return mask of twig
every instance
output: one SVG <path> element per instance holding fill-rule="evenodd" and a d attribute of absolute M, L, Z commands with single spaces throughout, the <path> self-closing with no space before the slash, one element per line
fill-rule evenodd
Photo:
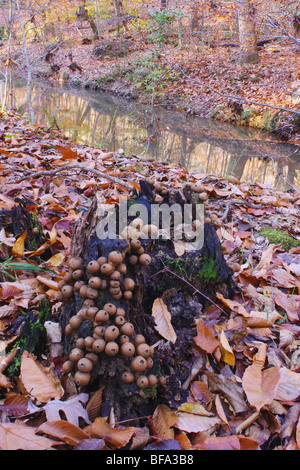
<path fill-rule="evenodd" d="M 166 266 L 165 265 L 162 259 L 160 259 L 160 260 L 164 266 L 164 268 L 151 276 L 152 277 L 153 277 L 161 273 L 167 272 L 172 275 L 173 275 L 179 279 L 190 287 L 194 290 L 194 294 L 198 294 L 200 295 L 210 302 L 223 313 L 226 315 L 228 314 L 211 299 L 200 291 L 188 281 L 184 278 L 180 276 L 172 271 Z"/>
<path fill-rule="evenodd" d="M 89 172 L 101 177 L 105 178 L 117 184 L 119 184 L 131 190 L 134 189 L 134 186 L 127 183 L 118 178 L 104 173 L 98 170 L 83 165 L 77 164 L 69 164 L 71 165 L 66 165 L 57 169 L 48 171 L 43 171 L 36 173 L 32 173 L 29 175 L 22 177 L 18 182 L 28 179 L 37 179 L 44 176 L 53 176 L 61 172 L 71 169 L 77 169 L 84 172 Z"/>
<path fill-rule="evenodd" d="M 236 434 L 238 434 L 249 426 L 258 418 L 259 414 L 259 412 L 255 412 L 248 418 L 239 425 L 236 429 Z"/>

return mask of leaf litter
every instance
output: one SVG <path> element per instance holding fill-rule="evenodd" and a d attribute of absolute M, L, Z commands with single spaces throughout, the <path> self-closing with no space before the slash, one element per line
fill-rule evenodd
<path fill-rule="evenodd" d="M 187 450 L 210 449 L 258 449 L 299 450 L 300 442 L 300 376 L 299 372 L 300 298 L 300 194 L 293 190 L 286 192 L 260 184 L 241 182 L 234 177 L 214 177 L 144 157 L 142 163 L 137 155 L 129 157 L 120 152 L 107 152 L 73 142 L 59 132 L 31 124 L 13 113 L 6 113 L 0 121 L 0 214 L 13 209 L 23 198 L 45 239 L 32 250 L 28 250 L 28 234 L 20 229 L 20 233 L 11 233 L 2 227 L 0 234 L 0 449 L 94 448 L 101 449 L 180 449 Z M 101 203 L 117 202 L 130 196 L 130 188 L 137 187 L 136 173 L 145 178 L 152 177 L 164 186 L 180 188 L 188 181 L 201 183 L 208 197 L 204 204 L 208 215 L 223 222 L 216 228 L 227 263 L 232 268 L 239 291 L 233 299 L 227 299 L 220 293 L 216 293 L 221 310 L 209 306 L 197 322 L 197 334 L 194 338 L 192 368 L 184 386 L 188 392 L 187 401 L 174 410 L 162 402 L 147 420 L 148 424 L 139 428 L 127 423 L 116 423 L 112 417 L 101 418 L 102 390 L 88 394 L 79 394 L 71 380 L 63 380 L 62 369 L 63 357 L 54 359 L 48 351 L 38 357 L 24 349 L 20 359 L 20 375 L 12 378 L 8 372 L 17 352 L 22 329 L 15 327 L 27 311 L 38 309 L 39 301 L 48 300 L 53 318 L 57 317 L 61 305 L 56 299 L 57 283 L 65 275 L 73 225 L 89 207 L 95 195 Z M 176 341 L 171 316 L 162 300 L 158 299 L 153 311 L 155 326 L 163 342 Z M 265 227 L 283 231 L 293 242 L 289 250 L 260 234 Z M 13 267 L 5 267 L 5 261 L 12 256 Z M 181 254 L 189 247 L 177 246 Z M 76 165 L 64 171 L 64 165 Z M 95 170 L 91 175 L 87 169 Z"/>

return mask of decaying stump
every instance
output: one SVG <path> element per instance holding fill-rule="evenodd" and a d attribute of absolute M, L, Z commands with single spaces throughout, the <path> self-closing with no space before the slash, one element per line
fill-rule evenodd
<path fill-rule="evenodd" d="M 127 384 L 120 379 L 124 370 L 130 371 L 130 358 L 118 354 L 112 357 L 103 353 L 99 354 L 99 362 L 94 366 L 88 388 L 92 391 L 104 386 L 102 416 L 108 416 L 112 408 L 118 421 L 152 414 L 158 403 L 165 403 L 171 406 L 177 406 L 186 399 L 187 393 L 184 384 L 188 377 L 193 361 L 193 339 L 196 335 L 195 319 L 201 316 L 204 307 L 214 305 L 216 310 L 216 292 L 220 292 L 227 297 L 231 297 L 234 287 L 230 271 L 222 254 L 220 243 L 214 225 L 204 224 L 204 244 L 201 249 L 194 251 L 187 251 L 179 257 L 172 239 L 150 238 L 142 240 L 143 251 L 151 256 L 151 265 L 130 264 L 129 259 L 131 254 L 127 239 L 99 239 L 97 235 L 97 225 L 103 217 L 103 210 L 99 210 L 96 197 L 88 212 L 75 225 L 72 238 L 71 251 L 71 258 L 81 258 L 84 273 L 81 279 L 86 286 L 91 275 L 86 269 L 90 261 L 103 257 L 108 258 L 110 251 L 124 252 L 123 264 L 127 266 L 126 278 L 134 279 L 135 286 L 131 300 L 125 300 L 124 295 L 117 300 L 113 298 L 108 288 L 100 290 L 97 298 L 92 303 L 100 310 L 105 304 L 112 303 L 126 312 L 125 319 L 134 326 L 134 334 L 143 334 L 147 345 L 154 346 L 153 367 L 142 374 L 166 378 L 161 380 L 153 387 L 139 388 L 135 382 Z M 60 321 L 69 334 L 65 335 L 65 352 L 67 356 L 74 346 L 78 337 L 85 337 L 93 335 L 93 323 L 89 320 L 85 320 L 78 330 L 71 332 L 67 326 L 70 318 L 82 310 L 83 302 L 80 292 L 75 290 L 75 294 L 65 302 Z M 172 327 L 176 335 L 176 342 L 168 341 L 158 333 L 152 314 L 153 302 L 160 298 L 171 316 Z M 188 187 L 181 191 L 171 191 L 163 195 L 159 202 L 182 205 L 189 204 L 196 207 L 199 201 Z M 150 209 L 158 198 L 153 187 L 144 182 L 140 182 L 142 191 L 132 196 L 131 202 L 137 201 Z M 100 278 L 105 279 L 106 276 L 100 274 Z M 120 280 L 122 289 L 123 275 Z"/>

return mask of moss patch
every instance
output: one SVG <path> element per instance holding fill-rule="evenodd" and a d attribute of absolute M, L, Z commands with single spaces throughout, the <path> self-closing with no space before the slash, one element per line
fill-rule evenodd
<path fill-rule="evenodd" d="M 271 244 L 282 244 L 282 248 L 286 251 L 289 251 L 291 248 L 296 247 L 300 245 L 299 241 L 294 238 L 286 233 L 285 231 L 272 228 L 273 227 L 266 227 L 260 231 L 259 234 L 260 235 L 268 239 Z"/>

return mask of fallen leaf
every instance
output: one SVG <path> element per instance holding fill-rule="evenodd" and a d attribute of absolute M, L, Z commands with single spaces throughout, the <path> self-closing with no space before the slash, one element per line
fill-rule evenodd
<path fill-rule="evenodd" d="M 97 417 L 93 423 L 85 428 L 84 431 L 90 435 L 90 437 L 96 437 L 103 438 L 107 444 L 112 446 L 117 449 L 125 446 L 136 432 L 138 432 L 139 428 L 130 427 L 122 429 L 120 428 L 117 429 L 110 426 L 106 419 L 101 417 Z"/>
<path fill-rule="evenodd" d="M 193 338 L 193 339 L 197 346 L 198 346 L 205 351 L 210 354 L 212 354 L 219 345 L 220 343 L 218 339 L 216 338 L 212 328 L 213 327 L 207 328 L 204 321 L 201 317 L 197 323 L 197 336 Z"/>
<path fill-rule="evenodd" d="M 75 425 L 67 421 L 59 420 L 54 421 L 47 421 L 38 427 L 37 432 L 41 432 L 55 438 L 57 438 L 73 446 L 78 444 L 85 439 L 89 439 L 89 435 Z"/>
<path fill-rule="evenodd" d="M 57 441 L 51 440 L 43 436 L 38 436 L 34 427 L 29 426 L 19 421 L 11 423 L 0 423 L 0 434 L 1 450 L 50 450 L 53 445 L 57 445 Z"/>
<path fill-rule="evenodd" d="M 263 371 L 266 357 L 266 351 L 267 345 L 262 343 L 257 353 L 254 357 L 253 364 L 245 370 L 242 380 L 242 384 L 248 400 L 251 405 L 255 407 L 257 411 L 266 405 L 271 403 L 275 397 L 276 390 L 280 379 L 280 367 L 272 367 Z"/>
<path fill-rule="evenodd" d="M 165 405 L 158 405 L 155 410 L 152 417 L 156 433 L 163 439 L 174 439 L 174 430 L 171 428 L 177 423 L 177 416 L 175 412 Z"/>
<path fill-rule="evenodd" d="M 157 298 L 153 304 L 152 311 L 152 315 L 155 321 L 155 327 L 159 334 L 167 340 L 175 343 L 177 339 L 176 333 L 171 323 L 171 315 L 167 308 L 166 304 L 164 302 L 161 298 Z"/>
<path fill-rule="evenodd" d="M 53 399 L 58 399 L 62 397 L 64 393 L 64 391 L 58 379 L 50 369 L 46 369 L 38 362 L 34 356 L 26 351 L 24 351 L 21 358 L 20 377 L 24 387 L 28 392 L 42 403 L 46 403 Z"/>
<path fill-rule="evenodd" d="M 189 433 L 192 432 L 194 433 L 203 431 L 207 431 L 211 429 L 216 425 L 221 423 L 220 419 L 215 417 L 200 416 L 198 415 L 182 412 L 177 412 L 177 421 L 175 427 L 181 430 Z"/>
<path fill-rule="evenodd" d="M 12 252 L 13 256 L 18 257 L 22 257 L 25 251 L 24 246 L 25 239 L 27 235 L 27 233 L 25 230 L 22 235 L 16 240 L 13 247 L 12 248 Z"/>

